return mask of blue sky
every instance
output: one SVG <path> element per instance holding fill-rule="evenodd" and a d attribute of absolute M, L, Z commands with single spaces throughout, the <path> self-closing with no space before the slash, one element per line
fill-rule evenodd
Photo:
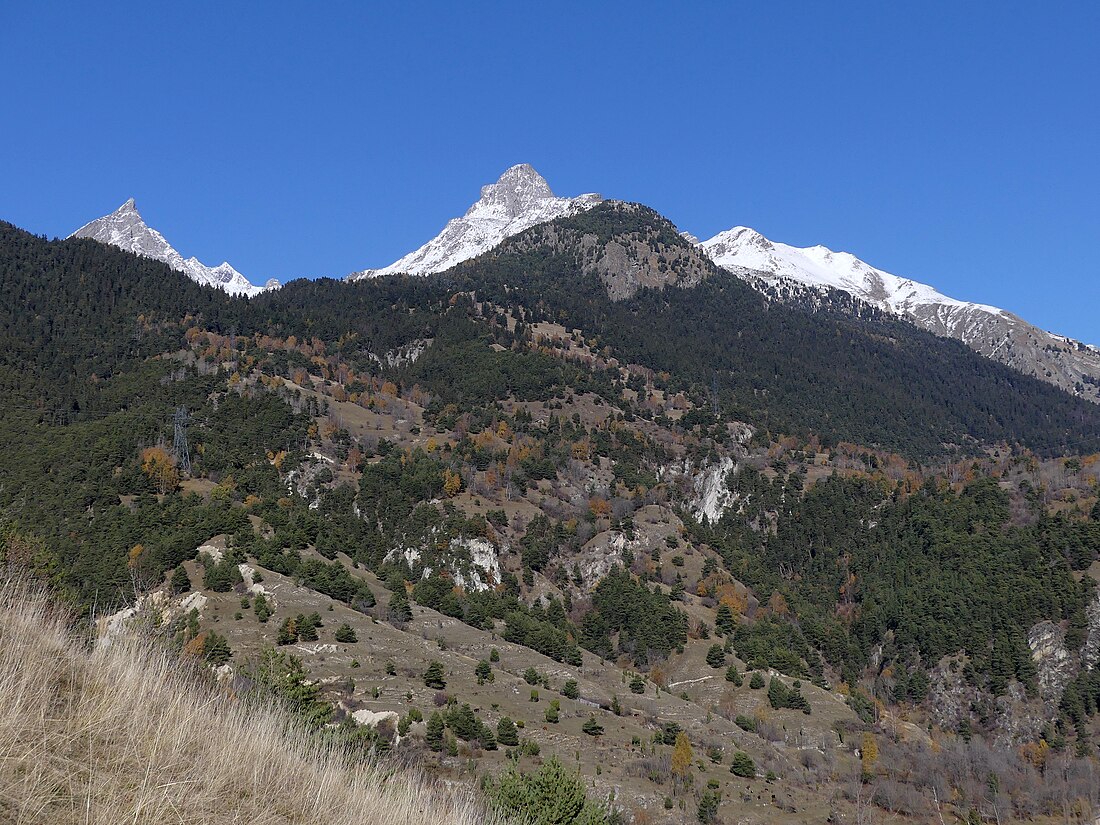
<path fill-rule="evenodd" d="M 389 262 L 429 239 L 508 166 L 529 161 L 561 195 L 592 191 L 649 204 L 701 238 L 742 223 L 777 241 L 848 250 L 880 268 L 930 283 L 950 295 L 1004 306 L 1050 329 L 1100 344 L 1100 3 L 878 3 L 337 3 L 9 4 L 0 26 L 0 63 L 4 76 L 0 217 L 40 234 L 63 235 L 134 196 L 144 217 L 183 253 L 213 264 L 227 259 L 254 281 L 344 273 Z"/>

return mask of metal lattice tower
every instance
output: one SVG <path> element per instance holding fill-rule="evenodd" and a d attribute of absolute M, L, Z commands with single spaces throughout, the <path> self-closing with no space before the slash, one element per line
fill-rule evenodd
<path fill-rule="evenodd" d="M 179 470 L 189 476 L 192 472 L 186 431 L 189 418 L 186 408 L 178 407 L 173 415 L 174 431 L 174 441 L 173 450 Z"/>

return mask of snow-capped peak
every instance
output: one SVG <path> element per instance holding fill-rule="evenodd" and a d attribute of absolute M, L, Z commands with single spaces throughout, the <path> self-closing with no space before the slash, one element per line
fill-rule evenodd
<path fill-rule="evenodd" d="M 186 275 L 198 283 L 220 288 L 231 294 L 253 296 L 268 289 L 277 288 L 279 284 L 273 278 L 262 288 L 251 283 L 239 272 L 226 261 L 215 267 L 208 267 L 194 257 L 184 259 L 158 231 L 146 225 L 136 207 L 134 199 L 130 198 L 110 214 L 86 224 L 69 237 L 92 239 L 146 257 L 163 262 L 173 269 Z"/>
<path fill-rule="evenodd" d="M 510 237 L 538 224 L 589 209 L 603 200 L 599 194 L 586 194 L 573 198 L 556 197 L 544 178 L 529 164 L 518 164 L 506 170 L 495 183 L 482 186 L 480 199 L 468 208 L 463 217 L 451 219 L 439 235 L 418 249 L 386 267 L 353 273 L 347 279 L 354 280 L 396 273 L 423 275 L 444 271 L 457 264 L 488 251 Z"/>
<path fill-rule="evenodd" d="M 751 228 L 737 226 L 716 235 L 700 245 L 718 266 L 739 267 L 765 273 L 777 278 L 786 278 L 811 287 L 827 287 L 845 291 L 888 312 L 907 316 L 918 308 L 932 304 L 980 309 L 993 314 L 1001 314 L 1003 310 L 991 306 L 962 301 L 946 296 L 930 286 L 877 269 L 846 252 L 836 252 L 822 245 L 800 248 L 771 241 Z"/>
<path fill-rule="evenodd" d="M 958 339 L 981 354 L 1091 400 L 1100 402 L 1100 392 L 1094 379 L 1100 374 L 1100 349 L 1047 332 L 998 307 L 950 298 L 929 285 L 876 269 L 847 252 L 836 252 L 823 246 L 800 248 L 771 241 L 751 228 L 738 226 L 720 233 L 699 245 L 718 266 L 730 269 L 761 291 L 767 283 L 781 286 L 785 292 L 792 283 L 797 290 L 839 289 L 888 313 L 895 314 L 934 334 Z"/>

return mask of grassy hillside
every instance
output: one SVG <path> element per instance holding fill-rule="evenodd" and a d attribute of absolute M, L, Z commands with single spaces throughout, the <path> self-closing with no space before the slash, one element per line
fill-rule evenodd
<path fill-rule="evenodd" d="M 9 580 L 0 582 L 0 821 L 17 825 L 117 825 L 121 823 L 185 823 L 193 825 L 314 823 L 318 825 L 384 825 L 410 822 L 467 825 L 493 822 L 465 791 L 431 786 L 412 773 L 353 762 L 339 751 L 323 748 L 289 716 L 240 701 L 226 688 L 189 670 L 156 646 L 132 638 L 90 648 L 85 637 L 71 633 L 64 618 L 39 591 Z"/>

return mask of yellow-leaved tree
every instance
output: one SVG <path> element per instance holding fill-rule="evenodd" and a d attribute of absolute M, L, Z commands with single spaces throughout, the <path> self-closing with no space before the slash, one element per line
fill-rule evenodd
<path fill-rule="evenodd" d="M 694 755 L 689 739 L 684 732 L 680 731 L 676 736 L 674 747 L 671 759 L 671 771 L 676 781 L 686 785 L 689 779 Z"/>

